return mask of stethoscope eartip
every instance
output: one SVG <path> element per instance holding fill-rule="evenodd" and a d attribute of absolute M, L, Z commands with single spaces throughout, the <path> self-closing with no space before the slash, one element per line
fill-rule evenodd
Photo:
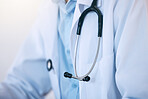
<path fill-rule="evenodd" d="M 90 77 L 88 76 L 85 77 L 81 80 L 88 82 L 90 79 Z"/>
<path fill-rule="evenodd" d="M 72 78 L 72 74 L 67 72 L 65 72 L 64 75 L 64 77 L 68 78 Z"/>

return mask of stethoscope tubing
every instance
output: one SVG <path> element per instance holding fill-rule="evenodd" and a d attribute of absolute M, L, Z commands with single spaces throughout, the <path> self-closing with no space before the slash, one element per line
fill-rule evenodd
<path fill-rule="evenodd" d="M 64 75 L 65 77 L 77 79 L 81 81 L 89 81 L 90 79 L 90 77 L 88 76 L 92 71 L 94 68 L 94 67 L 96 64 L 98 57 L 100 46 L 100 40 L 102 36 L 103 22 L 103 16 L 101 12 L 97 6 L 97 0 L 93 0 L 93 1 L 90 7 L 85 10 L 81 15 L 79 19 L 78 24 L 77 33 L 76 33 L 77 35 L 75 47 L 74 54 L 75 52 L 74 57 L 74 69 L 75 75 L 74 77 L 71 73 L 65 72 Z M 76 51 L 78 51 L 79 41 L 81 33 L 81 28 L 82 30 L 84 20 L 86 16 L 89 12 L 95 12 L 97 14 L 98 18 L 98 45 L 96 53 L 95 58 L 92 65 L 90 69 L 87 73 L 82 76 L 78 76 L 77 71 L 77 65 L 76 67 L 77 63 L 77 56 L 78 52 Z"/>
<path fill-rule="evenodd" d="M 73 76 L 71 77 L 79 80 L 82 81 L 83 79 L 84 78 L 90 74 L 94 68 L 96 64 L 98 58 L 100 46 L 100 41 L 101 37 L 98 37 L 98 45 L 96 55 L 92 65 L 90 69 L 86 74 L 82 76 L 78 76 L 77 71 L 76 65 L 77 61 L 76 58 L 77 60 L 76 56 L 77 58 L 77 53 L 79 44 L 78 44 L 80 36 L 79 38 L 79 35 L 77 35 L 76 43 L 75 47 L 75 51 L 74 62 L 74 67 L 75 75 L 77 76 Z"/>

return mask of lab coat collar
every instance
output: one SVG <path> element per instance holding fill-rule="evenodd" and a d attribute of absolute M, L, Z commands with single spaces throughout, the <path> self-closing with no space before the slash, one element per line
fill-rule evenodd
<path fill-rule="evenodd" d="M 91 6 L 91 3 L 94 1 L 92 0 L 77 0 L 77 4 L 88 6 Z M 102 3 L 102 0 L 98 0 L 98 7 L 100 7 Z"/>

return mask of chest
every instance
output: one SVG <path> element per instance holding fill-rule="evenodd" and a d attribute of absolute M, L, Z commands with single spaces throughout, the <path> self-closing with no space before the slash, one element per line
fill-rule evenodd
<path fill-rule="evenodd" d="M 103 28 L 102 37 L 100 41 L 100 45 L 99 54 L 96 64 L 94 68 L 90 74 L 91 80 L 87 83 L 83 82 L 79 82 L 80 92 L 80 98 L 85 99 L 87 99 L 85 95 L 85 94 L 90 92 L 96 89 L 96 88 L 101 92 L 105 94 L 107 94 L 107 92 L 106 92 L 109 87 L 113 87 L 107 91 L 115 91 L 114 82 L 112 79 L 114 79 L 115 70 L 114 59 L 114 30 L 113 13 L 114 3 L 112 2 L 107 2 L 109 3 L 102 2 L 102 6 L 100 8 L 102 12 L 104 17 L 103 20 Z M 88 72 L 88 71 L 91 67 L 95 57 L 98 45 L 98 22 L 97 15 L 92 12 L 87 15 L 83 24 L 82 29 L 81 35 L 79 39 L 77 58 L 77 67 L 78 75 L 83 75 Z M 59 85 L 58 80 L 59 70 L 58 66 L 59 66 L 58 46 L 57 23 L 52 30 L 46 29 L 47 30 L 43 37 L 44 37 L 46 51 L 45 52 L 47 60 L 50 59 L 52 60 L 54 70 L 50 71 L 49 74 L 50 78 L 54 78 L 51 82 L 54 90 L 56 94 L 56 96 L 60 96 Z M 77 4 L 74 16 L 70 33 L 70 49 L 72 62 L 74 63 L 74 60 L 76 40 L 77 35 L 76 34 L 79 16 L 88 6 L 87 5 Z M 98 92 L 94 92 L 96 93 L 90 94 L 90 97 L 88 95 L 88 99 L 94 97 L 103 97 Z M 104 98 L 101 99 L 105 99 L 105 96 L 108 96 L 104 94 Z M 58 20 L 55 17 L 54 20 Z M 101 88 L 105 87 L 104 88 L 104 89 Z"/>

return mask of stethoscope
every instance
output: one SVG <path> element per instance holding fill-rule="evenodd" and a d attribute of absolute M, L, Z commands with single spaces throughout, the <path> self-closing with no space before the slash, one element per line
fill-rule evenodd
<path fill-rule="evenodd" d="M 76 80 L 83 81 L 89 81 L 90 79 L 90 77 L 88 76 L 92 71 L 96 63 L 98 57 L 100 46 L 100 39 L 102 36 L 103 20 L 103 16 L 101 12 L 97 6 L 97 0 L 93 0 L 93 1 L 90 7 L 85 10 L 81 15 L 78 22 L 77 35 L 77 37 L 75 47 L 74 63 L 74 67 L 75 75 L 74 77 L 71 73 L 66 72 L 64 73 L 64 77 L 78 79 Z M 77 58 L 77 53 L 79 41 L 80 36 L 83 23 L 86 16 L 89 12 L 95 12 L 98 16 L 98 45 L 96 55 L 91 68 L 90 69 L 86 74 L 82 76 L 78 76 L 77 71 L 76 65 L 77 61 L 76 62 Z"/>

